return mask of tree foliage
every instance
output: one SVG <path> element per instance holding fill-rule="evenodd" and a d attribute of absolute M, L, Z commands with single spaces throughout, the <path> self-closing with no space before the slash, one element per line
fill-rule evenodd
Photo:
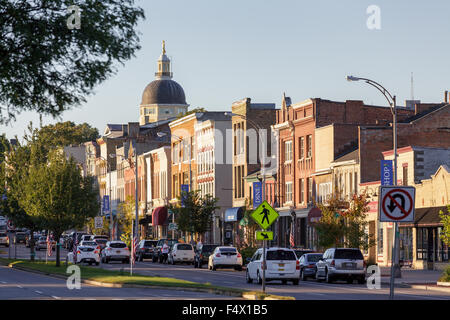
<path fill-rule="evenodd" d="M 134 196 L 127 196 L 126 200 L 119 204 L 116 220 L 117 218 L 116 222 L 119 227 L 121 231 L 120 239 L 126 243 L 128 247 L 131 247 L 131 241 L 133 230 L 132 231 L 133 225 L 133 221 L 135 218 L 135 200 Z"/>
<path fill-rule="evenodd" d="M 439 216 L 443 225 L 443 228 L 441 236 L 440 236 L 442 241 L 448 246 L 450 246 L 450 204 L 448 205 L 447 206 L 447 210 L 446 214 L 445 212 L 441 210 L 439 213 Z"/>
<path fill-rule="evenodd" d="M 0 123 L 6 123 L 14 119 L 19 112 L 32 110 L 42 114 L 56 116 L 76 105 L 86 101 L 85 97 L 93 93 L 93 88 L 116 72 L 116 63 L 122 64 L 134 56 L 136 51 L 140 49 L 138 33 L 134 30 L 139 21 L 145 18 L 143 9 L 134 5 L 136 0 L 1 0 L 0 5 L 0 105 L 7 107 L 0 109 Z M 68 7 L 74 5 L 79 6 L 81 29 L 69 29 L 68 24 L 73 13 L 68 11 Z"/>
<path fill-rule="evenodd" d="M 177 204 L 167 206 L 175 214 L 175 218 L 179 231 L 202 234 L 209 230 L 211 225 L 214 210 L 221 208 L 217 206 L 218 198 L 215 198 L 208 194 L 204 197 L 201 197 L 200 193 L 197 189 L 196 191 L 183 192 L 178 198 Z M 184 206 L 181 206 L 181 197 L 183 197 Z"/>

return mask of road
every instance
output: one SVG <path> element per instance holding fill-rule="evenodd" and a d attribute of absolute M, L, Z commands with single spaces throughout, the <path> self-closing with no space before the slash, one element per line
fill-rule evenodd
<path fill-rule="evenodd" d="M 279 282 L 269 282 L 266 286 L 266 292 L 274 294 L 288 296 L 292 296 L 299 300 L 370 300 L 381 300 L 389 298 L 389 289 L 387 285 L 382 285 L 381 289 L 377 290 L 376 289 L 370 290 L 365 285 L 353 284 L 348 284 L 345 282 L 337 282 L 332 284 L 322 283 L 312 280 L 304 282 L 301 281 L 299 285 L 295 286 L 290 283 L 283 285 Z M 207 270 L 206 268 L 199 269 L 195 268 L 191 265 L 170 265 L 155 263 L 148 259 L 143 262 L 136 262 L 134 268 L 134 272 L 145 275 L 170 277 L 202 283 L 209 283 L 227 287 L 240 288 L 252 290 L 260 290 L 261 286 L 255 283 L 247 284 L 245 280 L 245 271 L 240 271 L 221 269 L 214 271 Z M 395 298 L 404 300 L 408 299 L 429 300 L 450 300 L 450 294 L 444 292 L 434 291 L 427 291 L 418 289 L 406 288 L 395 288 Z M 120 270 L 129 271 L 129 265 L 117 262 L 113 262 L 108 264 L 100 264 L 100 268 L 112 270 Z M 18 247 L 18 258 L 29 258 L 29 250 L 22 245 Z M 130 292 L 124 289 L 117 290 L 119 297 L 122 293 L 124 298 L 139 297 L 136 293 Z M 110 292 L 111 289 L 104 289 L 98 288 L 99 292 L 98 298 L 107 296 L 105 292 Z M 41 259 L 45 260 L 45 254 L 43 251 L 37 254 Z M 4 251 L 0 256 L 7 257 L 7 251 L 0 249 Z M 67 251 L 63 250 L 61 257 L 65 257 Z M 145 297 L 144 291 L 140 292 Z M 50 259 L 54 259 L 54 255 Z"/>

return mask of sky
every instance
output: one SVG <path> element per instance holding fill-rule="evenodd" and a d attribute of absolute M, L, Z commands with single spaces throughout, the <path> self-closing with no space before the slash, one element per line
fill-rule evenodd
<path fill-rule="evenodd" d="M 450 0 L 369 0 L 319 0 L 315 1 L 297 0 L 264 1 L 260 0 L 166 0 L 162 1 L 136 0 L 137 4 L 145 10 L 146 19 L 138 25 L 142 49 L 123 66 L 119 65 L 117 73 L 98 86 L 84 104 L 62 114 L 61 118 L 42 117 L 44 124 L 70 120 L 79 123 L 86 122 L 103 132 L 107 123 L 139 122 L 139 106 L 144 88 L 154 79 L 162 41 L 166 41 L 167 54 L 171 59 L 174 78 L 184 89 L 190 108 L 201 107 L 211 111 L 230 111 L 233 102 L 249 96 L 253 102 L 274 103 L 280 108 L 283 92 L 295 103 L 312 97 L 338 101 L 361 100 L 368 104 L 387 105 L 385 98 L 374 88 L 364 83 L 345 81 L 348 74 L 372 79 L 380 83 L 396 96 L 399 105 L 405 105 L 404 101 L 411 98 L 411 72 L 414 76 L 414 98 L 426 102 L 443 102 L 445 90 L 450 90 L 449 65 Z M 0 133 L 6 132 L 7 138 L 22 137 L 29 122 L 39 125 L 39 116 L 34 111 L 20 114 L 14 123 L 1 127 Z M 379 29 L 369 29 L 367 22 L 374 26 L 374 12 L 366 9 L 375 4 L 380 10 Z"/>

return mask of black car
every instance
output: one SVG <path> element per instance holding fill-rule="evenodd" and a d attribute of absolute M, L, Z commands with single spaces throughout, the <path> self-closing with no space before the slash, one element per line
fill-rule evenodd
<path fill-rule="evenodd" d="M 22 243 L 24 243 L 25 245 L 27 237 L 27 233 L 25 232 L 16 232 L 15 239 L 16 237 L 16 242 L 17 244 Z"/>
<path fill-rule="evenodd" d="M 215 248 L 219 246 L 218 244 L 206 244 L 202 245 L 201 249 L 196 251 L 194 258 L 194 267 L 197 268 L 202 268 L 202 264 L 207 264 L 208 262 L 209 257 L 215 249 Z"/>
<path fill-rule="evenodd" d="M 165 241 L 167 241 L 170 248 L 176 243 L 178 243 L 178 241 L 177 240 L 159 239 L 157 243 L 153 253 L 152 260 L 152 262 L 157 262 L 162 263 L 163 261 L 162 248 Z"/>
<path fill-rule="evenodd" d="M 138 261 L 143 261 L 144 258 L 153 258 L 154 251 L 158 241 L 156 240 L 141 240 L 138 245 L 136 249 L 136 256 Z"/>

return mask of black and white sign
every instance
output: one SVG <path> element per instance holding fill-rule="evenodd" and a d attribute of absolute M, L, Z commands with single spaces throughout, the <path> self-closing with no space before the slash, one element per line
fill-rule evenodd
<path fill-rule="evenodd" d="M 380 186 L 379 209 L 379 218 L 380 222 L 414 222 L 415 191 L 415 187 L 391 186 L 388 187 L 384 186 Z"/>
<path fill-rule="evenodd" d="M 98 229 L 102 229 L 103 227 L 103 217 L 99 216 L 95 217 L 95 228 Z"/>

